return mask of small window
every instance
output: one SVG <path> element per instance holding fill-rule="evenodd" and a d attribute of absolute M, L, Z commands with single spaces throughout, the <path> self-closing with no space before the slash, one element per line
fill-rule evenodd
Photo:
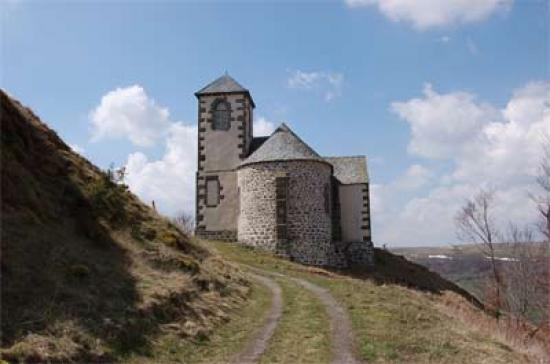
<path fill-rule="evenodd" d="M 219 204 L 220 198 L 220 187 L 218 178 L 217 176 L 215 177 L 207 177 L 206 184 L 206 205 L 209 207 L 215 207 Z"/>
<path fill-rule="evenodd" d="M 325 213 L 327 213 L 327 215 L 330 211 L 330 194 L 329 185 L 327 184 L 325 184 L 323 193 L 324 197 L 324 205 Z"/>
<path fill-rule="evenodd" d="M 224 100 L 220 100 L 215 102 L 213 106 L 213 121 L 212 128 L 215 130 L 229 130 L 230 126 L 230 117 L 231 111 L 230 104 Z"/>

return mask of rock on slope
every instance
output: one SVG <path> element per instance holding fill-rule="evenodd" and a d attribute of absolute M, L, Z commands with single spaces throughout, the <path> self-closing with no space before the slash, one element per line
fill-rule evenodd
<path fill-rule="evenodd" d="M 76 361 L 82 362 L 115 360 L 126 355 L 147 355 L 152 342 L 157 336 L 169 333 L 180 335 L 183 339 L 204 339 L 216 324 L 226 319 L 228 310 L 239 305 L 248 292 L 248 284 L 238 271 L 204 248 L 195 244 L 171 223 L 142 203 L 122 185 L 113 184 L 107 175 L 71 149 L 31 111 L 0 90 L 2 211 L 1 300 L 2 357 L 9 361 L 44 362 Z"/>

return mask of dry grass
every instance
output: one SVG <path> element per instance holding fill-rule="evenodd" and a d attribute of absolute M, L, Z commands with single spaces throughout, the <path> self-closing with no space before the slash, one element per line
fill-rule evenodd
<path fill-rule="evenodd" d="M 1 300 L 2 358 L 11 362 L 81 362 L 114 361 L 129 357 L 150 355 L 156 339 L 168 335 L 176 335 L 184 341 L 204 340 L 212 335 L 214 328 L 227 321 L 228 314 L 245 303 L 250 285 L 240 271 L 198 244 L 193 242 L 170 222 L 142 203 L 123 186 L 111 182 L 105 174 L 69 148 L 62 140 L 30 111 L 0 91 L 2 160 L 2 213 Z"/>
<path fill-rule="evenodd" d="M 498 319 L 493 316 L 484 314 L 483 312 L 466 305 L 461 304 L 461 298 L 450 292 L 445 292 L 438 306 L 441 311 L 455 317 L 459 317 L 479 332 L 507 345 L 541 363 L 550 363 L 550 327 L 544 325 L 538 328 L 524 320 L 505 315 L 501 315 Z"/>
<path fill-rule="evenodd" d="M 481 322 L 480 317 L 490 322 L 493 318 L 482 310 L 478 302 L 458 287 L 423 268 L 407 262 L 399 257 L 394 258 L 390 253 L 377 251 L 377 260 L 385 262 L 373 272 L 332 272 L 317 268 L 308 268 L 276 257 L 270 254 L 233 244 L 212 243 L 226 258 L 249 265 L 307 279 L 329 289 L 335 297 L 346 306 L 351 317 L 360 357 L 374 363 L 392 363 L 396 362 L 419 363 L 516 363 L 543 362 L 539 352 L 523 350 L 499 335 L 494 335 L 476 326 L 475 322 Z M 455 309 L 459 308 L 470 314 L 462 314 Z"/>
<path fill-rule="evenodd" d="M 271 292 L 263 285 L 253 283 L 250 296 L 246 303 L 238 309 L 231 310 L 225 323 L 219 326 L 209 335 L 200 336 L 195 335 L 195 340 L 183 340 L 181 336 L 174 333 L 168 333 L 159 337 L 154 341 L 151 353 L 147 356 L 132 355 L 123 361 L 132 364 L 150 363 L 152 361 L 163 363 L 225 363 L 237 352 L 242 350 L 258 327 L 263 323 L 263 318 L 271 305 Z"/>

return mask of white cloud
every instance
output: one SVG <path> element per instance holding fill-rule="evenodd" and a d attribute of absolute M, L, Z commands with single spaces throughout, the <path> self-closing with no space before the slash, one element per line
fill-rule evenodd
<path fill-rule="evenodd" d="M 306 89 L 310 89 L 314 87 L 318 83 L 322 76 L 320 72 L 304 72 L 297 69 L 288 80 L 288 86 L 291 88 Z"/>
<path fill-rule="evenodd" d="M 416 98 L 403 102 L 395 102 L 391 104 L 391 110 L 401 118 L 408 122 L 411 128 L 412 138 L 408 148 L 410 153 L 429 158 L 450 158 L 463 148 L 467 148 L 470 143 L 474 142 L 484 124 L 500 117 L 498 110 L 488 104 L 478 102 L 474 96 L 465 92 L 457 92 L 446 94 L 439 94 L 433 90 L 432 85 L 426 84 L 423 92 L 424 98 Z"/>
<path fill-rule="evenodd" d="M 69 147 L 75 152 L 79 154 L 84 155 L 85 151 L 86 150 L 82 147 L 76 144 L 74 144 L 68 143 Z"/>
<path fill-rule="evenodd" d="M 289 88 L 314 91 L 319 92 L 322 94 L 325 101 L 329 102 L 342 95 L 342 89 L 344 78 L 343 74 L 331 72 L 307 72 L 295 70 L 287 80 L 287 84 Z"/>
<path fill-rule="evenodd" d="M 165 136 L 170 128 L 171 123 L 168 110 L 157 105 L 153 99 L 149 98 L 144 89 L 139 84 L 125 88 L 119 88 L 106 94 L 102 98 L 100 103 L 90 114 L 90 119 L 92 126 L 92 141 L 97 141 L 107 139 L 117 139 L 128 138 L 134 145 L 141 146 L 152 146 L 156 141 Z"/>
<path fill-rule="evenodd" d="M 527 193 L 534 190 L 534 178 L 542 153 L 541 147 L 544 137 L 550 136 L 550 82 L 532 82 L 515 91 L 503 109 L 479 101 L 475 96 L 465 92 L 438 93 L 426 85 L 423 97 L 392 104 L 392 110 L 411 126 L 410 154 L 431 159 L 441 159 L 453 168 L 450 174 L 439 176 L 420 166 L 412 166 L 401 176 L 386 184 L 372 185 L 373 230 L 375 241 L 392 245 L 402 245 L 443 244 L 455 241 L 454 216 L 466 198 L 470 198 L 482 187 L 496 189 L 495 215 L 502 226 L 511 220 L 517 223 L 528 223 L 534 221 L 536 214 L 535 207 Z M 409 193 L 406 187 L 421 189 Z"/>
<path fill-rule="evenodd" d="M 418 164 L 414 164 L 408 168 L 404 175 L 398 178 L 395 182 L 394 188 L 404 190 L 414 190 L 424 186 L 435 176 L 430 170 L 423 166 Z"/>
<path fill-rule="evenodd" d="M 535 175 L 542 154 L 541 146 L 544 136 L 550 136 L 550 82 L 533 82 L 517 90 L 504 109 L 500 110 L 500 119 L 485 124 L 476 139 L 476 143 L 471 145 L 469 149 L 463 149 L 460 154 L 455 157 L 457 167 L 453 175 L 456 179 L 469 181 L 483 178 L 488 180 L 497 178 L 501 180 L 515 180 L 523 177 L 528 179 Z"/>
<path fill-rule="evenodd" d="M 509 10 L 513 4 L 513 0 L 345 0 L 349 7 L 353 7 L 377 6 L 380 12 L 392 21 L 399 22 L 403 21 L 411 23 L 414 28 L 421 30 L 437 27 L 483 21 L 495 13 Z"/>
<path fill-rule="evenodd" d="M 451 41 L 451 37 L 449 36 L 442 36 L 437 39 L 437 42 L 445 44 L 449 43 Z"/>
<path fill-rule="evenodd" d="M 457 183 L 449 186 L 438 186 L 430 190 L 424 195 L 419 195 L 403 200 L 397 199 L 391 200 L 391 196 L 397 192 L 384 185 L 377 185 L 372 190 L 371 195 L 378 195 L 372 206 L 373 225 L 376 243 L 381 244 L 385 243 L 391 246 L 401 246 L 440 245 L 453 243 L 457 242 L 455 220 L 457 212 L 467 199 L 472 197 L 482 187 L 489 187 L 484 184 Z M 528 196 L 528 191 L 535 187 L 528 185 L 502 186 L 497 188 L 493 213 L 497 222 L 501 227 L 505 227 L 510 220 L 520 224 L 533 222 L 537 213 L 534 205 Z"/>
<path fill-rule="evenodd" d="M 275 129 L 275 124 L 263 117 L 259 117 L 256 121 L 255 119 L 253 125 L 253 130 L 254 136 L 266 136 L 271 134 Z"/>
<path fill-rule="evenodd" d="M 165 144 L 165 153 L 160 160 L 151 161 L 141 152 L 132 153 L 128 158 L 126 165 L 127 174 L 125 180 L 131 191 L 137 194 L 144 202 L 149 203 L 154 200 L 157 208 L 160 212 L 170 215 L 183 211 L 194 215 L 196 161 L 197 157 L 197 129 L 193 126 L 188 126 L 178 122 L 171 125 Z"/>
<path fill-rule="evenodd" d="M 171 120 L 168 109 L 158 105 L 139 84 L 124 88 L 118 88 L 105 94 L 96 108 L 89 113 L 92 126 L 92 140 L 119 139 L 128 138 L 135 146 L 151 146 L 160 140 L 164 140 L 165 150 L 163 156 L 157 160 L 150 160 L 143 152 L 135 152 L 129 155 L 126 164 L 125 184 L 146 203 L 150 203 L 154 200 L 157 208 L 160 212 L 171 215 L 183 211 L 194 214 L 196 160 L 197 156 L 197 127 Z M 76 146 L 71 147 L 76 150 Z"/>

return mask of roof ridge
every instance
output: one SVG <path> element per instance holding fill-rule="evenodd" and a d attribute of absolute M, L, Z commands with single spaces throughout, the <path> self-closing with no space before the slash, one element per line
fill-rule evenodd
<path fill-rule="evenodd" d="M 260 162 L 289 160 L 314 160 L 327 163 L 315 150 L 304 141 L 286 124 L 282 123 L 269 137 L 266 141 L 245 159 L 240 165 Z"/>
<path fill-rule="evenodd" d="M 282 128 L 282 132 L 283 131 L 290 133 L 303 144 L 308 148 L 317 156 L 320 158 L 323 158 L 307 143 L 294 132 L 287 124 L 283 122 L 277 129 L 276 131 Z"/>

